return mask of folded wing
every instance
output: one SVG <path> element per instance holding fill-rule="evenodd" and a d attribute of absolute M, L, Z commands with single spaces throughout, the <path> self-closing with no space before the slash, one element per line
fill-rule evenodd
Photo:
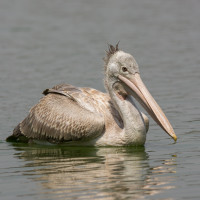
<path fill-rule="evenodd" d="M 13 133 L 16 135 L 20 133 L 28 138 L 32 139 L 52 141 L 59 142 L 79 140 L 86 140 L 97 137 L 103 133 L 105 127 L 104 116 L 93 105 L 90 101 L 92 101 L 91 96 L 87 94 L 86 87 L 85 89 L 77 88 L 70 85 L 64 84 L 62 85 L 58 85 L 50 89 L 44 91 L 45 96 L 41 99 L 39 103 L 32 108 L 31 109 L 28 115 L 18 126 Z"/>

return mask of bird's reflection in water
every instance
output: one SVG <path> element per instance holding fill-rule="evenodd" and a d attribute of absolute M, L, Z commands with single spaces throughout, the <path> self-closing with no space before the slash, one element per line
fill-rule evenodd
<path fill-rule="evenodd" d="M 47 147 L 36 146 L 28 147 L 23 147 L 17 146 L 16 150 L 21 153 L 17 153 L 17 157 L 25 160 L 25 175 L 29 174 L 31 176 L 31 180 L 36 182 L 39 186 L 38 195 L 46 198 L 75 199 L 111 199 L 142 198 L 147 195 L 152 195 L 163 192 L 163 190 L 170 189 L 169 182 L 166 177 L 162 181 L 162 177 L 154 175 L 157 173 L 171 173 L 170 170 L 174 173 L 173 169 L 167 164 L 171 161 L 166 161 L 162 166 L 150 167 L 149 165 L 148 154 L 146 153 L 144 148 L 122 147 L 124 148 L 99 148 L 57 147 L 59 146 Z"/>

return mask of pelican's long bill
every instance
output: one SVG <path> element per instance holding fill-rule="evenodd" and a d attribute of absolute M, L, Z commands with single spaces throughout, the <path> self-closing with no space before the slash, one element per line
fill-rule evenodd
<path fill-rule="evenodd" d="M 164 131 L 176 141 L 177 140 L 177 136 L 176 136 L 172 127 L 170 123 L 164 113 L 160 107 L 156 102 L 144 84 L 141 79 L 139 73 L 135 73 L 128 78 L 124 77 L 125 76 L 119 75 L 118 77 L 130 90 L 130 94 L 136 98 L 145 109 L 157 123 Z"/>

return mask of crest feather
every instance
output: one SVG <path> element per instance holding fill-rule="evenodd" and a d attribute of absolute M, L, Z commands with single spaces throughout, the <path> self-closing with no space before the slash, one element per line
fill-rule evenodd
<path fill-rule="evenodd" d="M 109 60 L 111 57 L 113 55 L 117 52 L 119 51 L 119 47 L 117 46 L 119 46 L 119 42 L 114 46 L 110 44 L 108 44 L 108 50 L 106 50 L 106 55 L 103 60 L 104 60 L 105 64 L 105 69 L 106 71 L 106 67 L 109 61 Z"/>

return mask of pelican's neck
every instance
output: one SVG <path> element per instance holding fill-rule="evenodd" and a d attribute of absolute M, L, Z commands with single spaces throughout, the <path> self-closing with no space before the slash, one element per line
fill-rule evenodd
<path fill-rule="evenodd" d="M 139 144 L 143 145 L 145 143 L 146 137 L 146 129 L 145 125 L 144 120 L 140 111 L 135 104 L 131 96 L 128 96 L 124 99 L 120 99 L 112 87 L 110 87 L 107 85 L 108 86 L 107 88 L 111 98 L 123 121 L 124 125 L 124 129 L 122 130 L 122 134 L 124 138 L 124 140 L 127 140 L 127 143 L 134 144 Z"/>

